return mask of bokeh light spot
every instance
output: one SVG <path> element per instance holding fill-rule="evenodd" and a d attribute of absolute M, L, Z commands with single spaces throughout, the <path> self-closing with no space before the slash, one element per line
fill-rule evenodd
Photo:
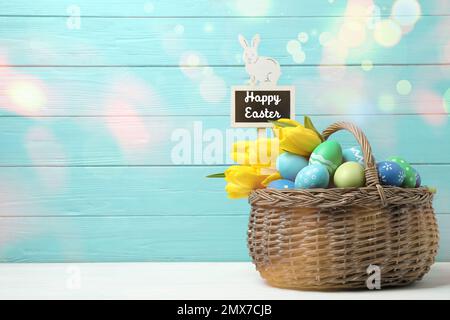
<path fill-rule="evenodd" d="M 270 7 L 271 1 L 269 0 L 236 0 L 236 10 L 241 14 L 245 16 L 260 16 L 267 15 L 268 12 Z"/>
<path fill-rule="evenodd" d="M 186 59 L 186 64 L 191 67 L 195 67 L 199 65 L 200 63 L 200 59 L 198 55 L 194 54 L 189 54 Z"/>
<path fill-rule="evenodd" d="M 286 48 L 288 52 L 292 55 L 293 55 L 298 52 L 301 51 L 301 43 L 299 41 L 295 40 L 290 40 L 287 44 Z"/>
<path fill-rule="evenodd" d="M 441 95 L 434 91 L 429 90 L 420 89 L 414 92 L 414 96 L 417 113 L 421 114 L 425 121 L 434 126 L 442 126 L 447 124 L 449 117 L 444 115 L 447 113 L 445 109 L 445 103 L 444 103 Z"/>
<path fill-rule="evenodd" d="M 302 43 L 306 43 L 309 39 L 309 37 L 307 33 L 305 32 L 300 32 L 298 35 L 298 40 Z"/>
<path fill-rule="evenodd" d="M 396 22 L 391 19 L 386 19 L 380 21 L 375 24 L 374 33 L 374 37 L 376 42 L 380 45 L 386 47 L 390 47 L 394 46 L 399 43 L 402 35 L 402 30 L 397 22 Z"/>
<path fill-rule="evenodd" d="M 321 64 L 346 64 L 347 59 L 349 52 L 349 48 L 344 44 L 340 42 L 335 39 L 333 39 L 330 44 L 327 45 L 323 50 L 323 54 L 321 62 Z"/>
<path fill-rule="evenodd" d="M 448 88 L 444 94 L 443 99 L 444 109 L 446 113 L 449 113 L 450 111 L 450 88 Z"/>
<path fill-rule="evenodd" d="M 377 22 L 380 21 L 381 14 L 381 10 L 379 6 L 375 5 L 370 5 L 367 9 L 367 13 L 368 17 L 366 21 L 366 25 L 368 29 L 373 30 Z"/>
<path fill-rule="evenodd" d="M 179 36 L 183 35 L 184 31 L 185 30 L 183 25 L 179 24 L 177 24 L 174 28 L 174 30 L 175 34 Z"/>
<path fill-rule="evenodd" d="M 370 60 L 363 60 L 361 64 L 361 68 L 365 71 L 371 71 L 373 68 L 373 62 Z"/>
<path fill-rule="evenodd" d="M 202 69 L 199 65 L 207 65 L 207 62 L 197 52 L 187 51 L 182 54 L 180 58 L 179 63 L 180 68 L 185 75 L 194 80 L 202 79 Z"/>
<path fill-rule="evenodd" d="M 417 22 L 421 15 L 421 7 L 417 0 L 398 0 L 393 4 L 392 11 L 392 17 L 402 26 L 412 26 Z"/>
<path fill-rule="evenodd" d="M 319 37 L 319 41 L 321 45 L 325 47 L 330 45 L 332 43 L 333 37 L 331 33 L 329 32 L 322 32 Z"/>
<path fill-rule="evenodd" d="M 214 27 L 213 24 L 209 23 L 206 23 L 204 26 L 204 31 L 207 33 L 212 33 L 214 31 Z"/>
<path fill-rule="evenodd" d="M 378 105 L 380 110 L 384 112 L 390 112 L 394 110 L 395 106 L 395 100 L 393 96 L 388 94 L 383 94 L 379 96 L 378 101 Z"/>
<path fill-rule="evenodd" d="M 349 47 L 354 48 L 360 46 L 365 41 L 366 37 L 365 24 L 355 21 L 348 21 L 343 24 L 339 32 L 339 41 Z"/>
<path fill-rule="evenodd" d="M 148 2 L 144 4 L 144 11 L 147 13 L 153 13 L 154 9 L 154 7 L 153 3 L 149 2 Z"/>
<path fill-rule="evenodd" d="M 7 93 L 12 103 L 17 107 L 25 111 L 29 111 L 31 112 L 36 111 L 43 107 L 46 102 L 46 96 L 42 88 L 36 83 L 32 81 L 22 81 L 13 81 L 7 89 Z"/>
<path fill-rule="evenodd" d="M 108 106 L 107 114 L 127 113 L 127 117 L 119 119 L 116 117 L 106 117 L 106 123 L 112 135 L 115 139 L 123 152 L 128 156 L 137 161 L 139 157 L 148 150 L 151 142 L 155 137 L 155 133 L 149 131 L 149 127 L 144 118 L 140 117 L 134 106 L 128 101 L 128 97 L 123 97 L 122 99 L 118 99 Z"/>
<path fill-rule="evenodd" d="M 304 52 L 302 51 L 300 51 L 293 54 L 293 58 L 294 62 L 299 63 L 299 64 L 304 63 L 304 62 L 306 58 L 306 56 Z"/>
<path fill-rule="evenodd" d="M 401 95 L 407 95 L 411 92 L 412 88 L 412 87 L 411 83 L 407 80 L 399 80 L 396 86 L 397 92 Z"/>

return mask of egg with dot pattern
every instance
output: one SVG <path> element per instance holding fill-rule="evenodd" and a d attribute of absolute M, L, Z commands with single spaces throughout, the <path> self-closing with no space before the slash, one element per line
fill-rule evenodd
<path fill-rule="evenodd" d="M 324 165 L 318 164 L 311 164 L 302 169 L 298 174 L 295 180 L 295 187 L 300 189 L 323 188 L 327 188 L 330 179 L 330 175 L 328 169 Z"/>
<path fill-rule="evenodd" d="M 294 182 L 290 180 L 284 179 L 277 179 L 279 180 L 275 180 L 269 183 L 267 187 L 271 189 L 285 190 L 286 189 L 293 189 L 295 186 Z"/>
<path fill-rule="evenodd" d="M 382 185 L 387 185 L 400 187 L 403 183 L 405 178 L 405 173 L 401 166 L 397 163 L 392 161 L 382 161 L 377 164 L 377 168 L 379 180 Z"/>
<path fill-rule="evenodd" d="M 397 163 L 403 170 L 405 174 L 405 177 L 402 185 L 400 186 L 407 188 L 414 188 L 416 185 L 416 176 L 415 171 L 409 163 L 402 158 L 401 157 L 393 156 L 394 157 L 390 157 L 386 160 L 391 161 Z"/>

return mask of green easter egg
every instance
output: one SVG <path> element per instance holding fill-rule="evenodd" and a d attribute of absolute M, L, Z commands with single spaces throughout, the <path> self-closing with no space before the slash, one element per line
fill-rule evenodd
<path fill-rule="evenodd" d="M 404 170 L 405 174 L 405 178 L 402 187 L 409 188 L 414 188 L 416 185 L 416 176 L 415 171 L 409 163 L 402 158 L 401 157 L 393 156 L 394 157 L 390 157 L 386 160 L 390 161 L 395 162 L 400 165 L 400 167 Z"/>
<path fill-rule="evenodd" d="M 346 162 L 338 167 L 334 175 L 334 183 L 336 187 L 343 188 L 349 188 L 353 187 L 355 188 L 364 187 L 365 183 L 364 167 L 357 162 Z"/>
<path fill-rule="evenodd" d="M 329 172 L 331 177 L 336 170 L 342 163 L 342 149 L 339 143 L 335 141 L 331 140 L 332 141 L 326 141 L 317 146 L 312 153 L 309 160 L 309 164 L 320 164 L 325 166 Z"/>

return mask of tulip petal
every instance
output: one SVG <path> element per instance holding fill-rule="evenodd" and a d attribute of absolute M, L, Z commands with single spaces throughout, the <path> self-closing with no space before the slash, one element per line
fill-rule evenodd
<path fill-rule="evenodd" d="M 279 172 L 276 172 L 269 176 L 265 179 L 263 180 L 261 184 L 266 187 L 271 182 L 277 180 L 282 179 L 282 178 Z"/>
<path fill-rule="evenodd" d="M 262 185 L 262 181 L 266 179 L 268 175 L 259 174 L 259 170 L 253 167 L 249 166 L 230 166 L 225 172 L 225 180 L 228 182 L 225 188 L 230 198 L 238 198 L 248 196 L 252 190 L 265 187 Z"/>

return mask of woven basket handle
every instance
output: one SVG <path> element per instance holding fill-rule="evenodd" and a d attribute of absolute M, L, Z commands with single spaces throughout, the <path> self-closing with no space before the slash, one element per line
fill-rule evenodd
<path fill-rule="evenodd" d="M 365 170 L 366 186 L 379 186 L 380 184 L 377 171 L 375 164 L 375 160 L 372 153 L 371 147 L 365 135 L 361 129 L 355 125 L 351 123 L 347 122 L 336 122 L 323 131 L 323 136 L 326 141 L 330 135 L 338 131 L 342 130 L 346 130 L 352 133 L 355 137 L 362 149 L 364 157 L 365 166 Z"/>

